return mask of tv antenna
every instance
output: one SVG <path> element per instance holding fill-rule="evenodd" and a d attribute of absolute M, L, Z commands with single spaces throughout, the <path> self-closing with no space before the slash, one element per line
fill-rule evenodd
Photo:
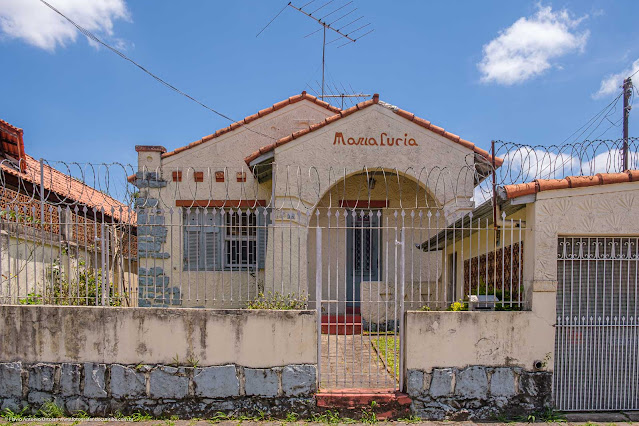
<path fill-rule="evenodd" d="M 363 15 L 353 19 L 344 19 L 354 13 L 358 9 L 355 7 L 349 9 L 354 0 L 348 1 L 342 5 L 335 8 L 328 12 L 331 8 L 326 9 L 326 7 L 334 3 L 336 0 L 329 0 L 320 6 L 311 11 L 305 8 L 314 3 L 317 0 L 311 0 L 299 7 L 290 2 L 255 36 L 258 36 L 288 7 L 292 8 L 317 22 L 322 27 L 317 30 L 305 36 L 304 39 L 321 31 L 323 32 L 322 53 L 322 80 L 320 97 L 322 100 L 329 95 L 325 95 L 325 76 L 326 46 L 340 40 L 344 42 L 338 48 L 354 43 L 374 31 L 374 29 L 370 28 L 371 23 L 362 24 Z M 327 30 L 329 30 L 329 34 L 337 34 L 335 38 L 327 42 Z M 343 102 L 344 95 L 340 95 Z M 335 14 L 341 10 L 341 14 Z M 345 13 L 344 9 L 349 10 Z"/>

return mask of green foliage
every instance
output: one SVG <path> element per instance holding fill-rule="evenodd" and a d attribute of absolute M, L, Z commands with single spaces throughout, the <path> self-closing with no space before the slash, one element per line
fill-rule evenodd
<path fill-rule="evenodd" d="M 419 311 L 431 311 L 431 308 L 429 306 L 425 305 L 420 308 L 419 307 Z"/>
<path fill-rule="evenodd" d="M 187 365 L 194 368 L 198 367 L 200 361 L 199 360 L 199 359 L 194 356 L 188 356 L 186 360 Z"/>
<path fill-rule="evenodd" d="M 459 301 L 455 302 L 453 302 L 447 310 L 450 311 L 467 311 L 468 309 L 468 303 L 460 299 Z"/>
<path fill-rule="evenodd" d="M 2 411 L 1 416 L 12 422 L 19 421 L 25 418 L 30 407 L 26 406 L 20 411 L 19 412 L 15 412 L 8 408 Z"/>
<path fill-rule="evenodd" d="M 321 423 L 334 425 L 339 424 L 349 424 L 356 423 L 356 421 L 352 419 L 348 418 L 340 417 L 339 413 L 336 411 L 327 410 L 321 414 L 315 414 L 311 417 L 311 421 L 317 423 Z"/>
<path fill-rule="evenodd" d="M 394 375 L 395 379 L 399 377 L 399 338 L 395 336 L 381 336 L 376 338 L 371 339 L 371 343 L 381 359 L 383 360 L 386 367 L 390 370 L 389 372 Z"/>
<path fill-rule="evenodd" d="M 375 413 L 371 410 L 362 410 L 361 421 L 366 424 L 376 424 L 378 421 Z"/>
<path fill-rule="evenodd" d="M 231 415 L 221 412 L 217 412 L 209 419 L 209 423 L 215 424 L 224 421 L 238 421 L 238 425 L 244 421 L 251 421 L 253 422 L 270 420 L 270 417 L 267 417 L 263 411 L 259 411 L 258 416 L 249 416 L 241 415 L 239 416 Z"/>
<path fill-rule="evenodd" d="M 547 422 L 566 422 L 566 420 L 565 416 L 561 413 L 554 410 L 550 408 L 549 408 L 542 412 L 539 417 L 544 421 Z"/>
<path fill-rule="evenodd" d="M 286 420 L 286 422 L 297 422 L 297 421 L 299 417 L 297 413 L 291 412 L 289 413 L 287 413 Z"/>
<path fill-rule="evenodd" d="M 254 300 L 247 303 L 246 308 L 251 309 L 286 310 L 292 310 L 307 309 L 308 303 L 308 297 L 304 296 L 296 297 L 295 293 L 291 294 L 283 295 L 277 292 L 273 293 L 269 291 L 266 295 L 262 292 L 258 293 L 258 295 Z"/>
<path fill-rule="evenodd" d="M 566 422 L 566 418 L 560 413 L 550 408 L 543 411 L 533 412 L 525 416 L 519 417 L 515 419 L 516 421 L 523 422 L 533 423 L 538 421 L 551 423 Z M 596 426 L 592 423 L 588 423 L 584 426 Z"/>
<path fill-rule="evenodd" d="M 414 415 L 410 415 L 409 417 L 404 418 L 400 418 L 396 421 L 403 423 L 418 423 L 422 422 L 422 419 L 419 417 Z"/>
<path fill-rule="evenodd" d="M 43 304 L 43 298 L 41 294 L 36 294 L 38 293 L 30 292 L 32 293 L 28 293 L 26 298 L 20 298 L 18 301 L 20 305 L 36 305 Z"/>
<path fill-rule="evenodd" d="M 42 221 L 31 216 L 24 215 L 20 213 L 13 210 L 2 210 L 0 213 L 0 218 L 8 220 L 17 222 L 21 222 L 31 224 L 38 224 Z"/>
<path fill-rule="evenodd" d="M 40 416 L 47 418 L 57 418 L 64 417 L 64 410 L 52 402 L 45 402 L 41 407 L 38 412 Z"/>
<path fill-rule="evenodd" d="M 121 419 L 123 420 L 135 422 L 140 422 L 152 420 L 153 418 L 150 414 L 146 413 L 137 412 L 129 416 L 122 417 Z"/>
<path fill-rule="evenodd" d="M 73 276 L 71 280 L 63 270 L 59 257 L 53 263 L 46 273 L 47 281 L 43 286 L 44 294 L 31 292 L 25 297 L 18 300 L 19 304 L 26 305 L 37 305 L 41 304 L 85 306 L 101 306 L 102 284 L 102 269 L 87 267 L 84 259 L 77 260 L 77 266 L 71 266 Z M 108 283 L 106 293 L 108 306 L 122 306 L 121 297 L 113 283 Z"/>
<path fill-rule="evenodd" d="M 503 291 L 498 285 L 496 289 L 492 284 L 486 287 L 484 277 L 479 277 L 479 288 L 475 287 L 471 289 L 471 294 L 486 295 L 494 295 L 500 302 L 495 304 L 495 311 L 519 311 L 523 309 L 520 304 L 510 304 L 511 296 L 511 290 L 504 285 Z M 515 301 L 518 299 L 518 295 L 524 293 L 524 287 L 520 285 L 520 289 L 514 288 L 512 294 L 512 300 Z"/>

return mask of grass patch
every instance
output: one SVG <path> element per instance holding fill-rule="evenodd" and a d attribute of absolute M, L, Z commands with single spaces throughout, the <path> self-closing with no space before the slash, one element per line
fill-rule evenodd
<path fill-rule="evenodd" d="M 400 350 L 399 345 L 399 337 L 393 336 L 380 336 L 380 337 L 371 339 L 371 343 L 380 357 L 381 357 L 390 373 L 393 374 L 396 379 L 399 377 L 399 354 Z"/>

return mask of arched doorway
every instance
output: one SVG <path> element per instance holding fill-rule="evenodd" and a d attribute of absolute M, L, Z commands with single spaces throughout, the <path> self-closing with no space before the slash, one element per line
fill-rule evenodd
<path fill-rule="evenodd" d="M 402 372 L 403 368 L 401 338 L 404 308 L 419 308 L 428 296 L 436 297 L 441 288 L 441 254 L 424 252 L 418 248 L 423 241 L 429 239 L 429 230 L 444 227 L 446 223 L 442 210 L 443 203 L 437 200 L 423 182 L 408 174 L 392 170 L 366 170 L 342 177 L 327 189 L 316 204 L 310 216 L 307 243 L 309 293 L 319 312 L 318 330 L 319 338 L 318 360 L 320 365 L 320 387 L 325 388 L 388 388 L 401 389 L 403 383 Z"/>

